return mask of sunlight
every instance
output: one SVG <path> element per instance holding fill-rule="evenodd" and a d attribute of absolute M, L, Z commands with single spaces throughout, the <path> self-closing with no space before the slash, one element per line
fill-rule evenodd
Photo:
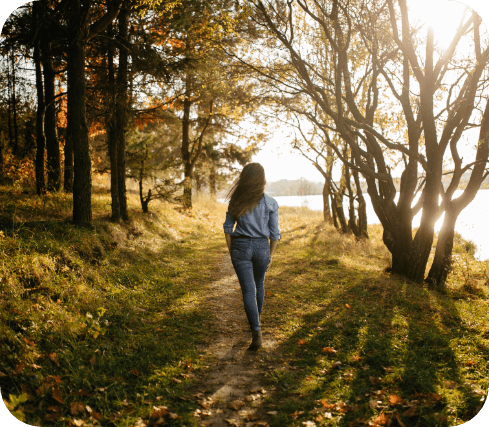
<path fill-rule="evenodd" d="M 472 11 L 466 5 L 460 2 L 452 0 L 408 0 L 408 5 L 410 17 L 410 21 L 414 22 L 415 20 L 433 27 L 437 47 L 444 50 L 448 47 L 454 35 L 459 24 L 465 13 L 469 13 Z"/>

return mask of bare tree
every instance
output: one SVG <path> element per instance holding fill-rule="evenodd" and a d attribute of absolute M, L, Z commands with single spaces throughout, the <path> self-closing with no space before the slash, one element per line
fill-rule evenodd
<path fill-rule="evenodd" d="M 489 60 L 489 51 L 480 34 L 481 19 L 474 13 L 465 13 L 448 48 L 442 51 L 435 47 L 433 28 L 428 28 L 426 36 L 410 22 L 406 0 L 393 1 L 289 0 L 285 2 L 256 0 L 256 20 L 274 36 L 269 45 L 279 50 L 274 59 L 288 66 L 288 72 L 277 76 L 270 65 L 264 66 L 253 65 L 256 71 L 284 93 L 291 96 L 304 95 L 310 99 L 309 109 L 300 111 L 325 132 L 337 132 L 349 147 L 349 158 L 334 144 L 329 145 L 341 161 L 364 176 L 373 207 L 384 229 L 383 240 L 392 255 L 392 271 L 419 283 L 423 280 L 433 242 L 435 221 L 445 212 L 446 224 L 429 277 L 431 285 L 443 288 L 446 275 L 434 273 L 449 270 L 450 258 L 441 246 L 451 249 L 450 241 L 456 217 L 475 195 L 484 177 L 488 142 L 483 133 L 475 149 L 475 158 L 464 164 L 460 153 L 463 133 L 488 119 L 486 114 L 481 120 L 479 105 L 483 102 L 484 72 Z M 472 171 L 471 178 L 462 198 L 452 199 L 463 172 Z M 332 53 L 329 73 L 322 73 L 316 62 L 323 57 L 315 49 Z M 444 162 L 451 164 L 453 174 L 449 187 L 444 191 L 442 180 Z M 395 165 L 402 167 L 398 200 L 394 174 Z M 420 226 L 413 237 L 412 218 L 422 209 Z M 331 125 L 318 119 L 318 110 L 331 119 Z M 322 44 L 307 43 L 313 38 Z"/>

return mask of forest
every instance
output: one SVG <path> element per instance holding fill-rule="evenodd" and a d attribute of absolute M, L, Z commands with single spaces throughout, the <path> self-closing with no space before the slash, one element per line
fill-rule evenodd
<path fill-rule="evenodd" d="M 16 9 L 3 25 L 0 44 L 0 385 L 5 406 L 20 420 L 32 425 L 201 426 L 446 426 L 471 420 L 481 409 L 487 390 L 489 276 L 486 263 L 475 259 L 475 246 L 454 231 L 458 218 L 489 180 L 489 34 L 477 12 L 462 6 L 449 38 L 441 40 L 434 27 L 415 16 L 414 0 L 36 0 Z M 226 206 L 219 202 L 246 164 L 283 129 L 289 129 L 289 148 L 323 176 L 323 183 L 281 180 L 267 185 L 270 196 L 323 194 L 323 212 L 312 212 L 305 208 L 280 207 L 282 240 L 267 279 L 264 350 L 252 355 L 242 351 L 244 323 L 239 291 L 222 235 Z M 364 194 L 368 195 L 381 225 L 369 225 Z M 420 225 L 413 227 L 413 218 L 421 211 Z M 434 225 L 443 217 L 439 233 Z"/>

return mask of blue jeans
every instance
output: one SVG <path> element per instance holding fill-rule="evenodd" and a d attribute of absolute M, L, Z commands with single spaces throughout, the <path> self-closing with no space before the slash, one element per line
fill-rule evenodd
<path fill-rule="evenodd" d="M 270 250 L 269 243 L 267 238 L 259 238 L 233 237 L 231 249 L 231 259 L 239 281 L 242 290 L 244 306 L 248 321 L 252 330 L 256 331 L 260 330 L 260 317 L 262 310 L 264 298 L 264 285 L 265 275 L 270 257 Z"/>

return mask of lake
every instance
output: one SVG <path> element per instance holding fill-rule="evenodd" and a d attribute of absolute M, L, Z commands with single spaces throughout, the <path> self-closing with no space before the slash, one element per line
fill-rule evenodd
<path fill-rule="evenodd" d="M 489 260 L 489 220 L 484 219 L 485 215 L 489 215 L 489 190 L 485 189 L 480 189 L 475 198 L 461 213 L 458 218 L 455 229 L 464 239 L 473 241 L 477 246 L 477 250 L 476 257 L 481 260 Z M 306 206 L 312 210 L 322 211 L 323 207 L 322 195 L 314 195 L 312 196 L 280 196 L 274 197 L 280 206 Z M 376 224 L 380 223 L 374 211 L 368 194 L 363 194 L 367 204 L 367 220 L 368 224 Z M 420 211 L 413 220 L 413 227 L 419 226 L 421 215 Z M 435 227 L 436 231 L 440 230 L 443 220 L 443 215 L 437 222 Z M 461 190 L 456 191 L 454 198 L 461 194 Z"/>

